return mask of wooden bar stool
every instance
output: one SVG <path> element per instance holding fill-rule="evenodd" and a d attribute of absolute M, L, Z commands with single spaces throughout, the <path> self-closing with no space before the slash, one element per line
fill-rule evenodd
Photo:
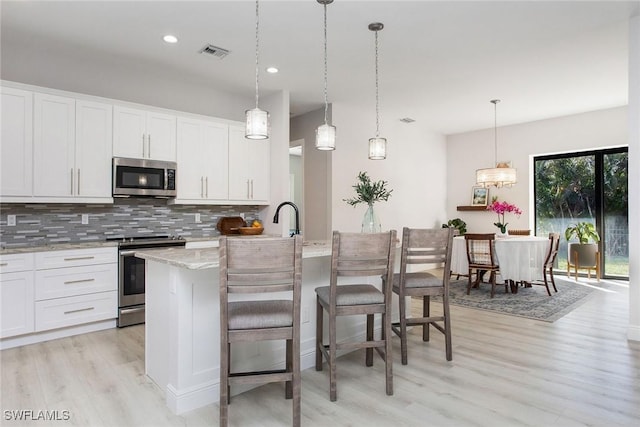
<path fill-rule="evenodd" d="M 336 378 L 337 374 L 336 363 L 337 351 L 345 349 L 366 349 L 366 366 L 373 366 L 373 348 L 385 362 L 386 395 L 393 395 L 391 328 L 391 305 L 392 295 L 391 286 L 382 285 L 382 291 L 370 284 L 371 277 L 385 277 L 385 283 L 390 284 L 392 280 L 395 252 L 396 230 L 383 233 L 345 233 L 333 231 L 330 286 L 319 287 L 315 289 L 317 294 L 316 321 L 316 370 L 321 371 L 323 367 L 323 355 L 328 364 L 330 373 L 330 400 L 334 402 L 337 398 Z M 366 315 L 366 341 L 358 342 L 337 342 L 336 329 L 337 316 Z M 382 326 L 381 339 L 374 341 L 374 316 L 377 312 L 382 315 Z M 338 278 L 343 276 L 360 277 L 366 278 L 362 284 L 338 284 Z M 324 311 L 328 312 L 329 344 L 323 344 L 323 323 Z"/>
<path fill-rule="evenodd" d="M 403 233 L 401 253 L 400 272 L 393 275 L 393 292 L 399 295 L 399 322 L 392 324 L 392 330 L 401 338 L 401 358 L 403 366 L 408 363 L 407 338 L 407 326 L 422 325 L 423 341 L 429 341 L 429 326 L 433 327 L 444 334 L 445 338 L 446 360 L 452 361 L 452 346 L 449 301 L 449 287 L 452 249 L 454 233 L 452 228 L 428 229 L 413 229 L 405 227 Z M 422 317 L 411 317 L 411 306 L 407 314 L 406 301 L 406 296 L 413 297 L 422 297 L 423 307 Z M 430 296 L 441 296 L 443 305 L 443 316 L 430 316 Z M 443 268 L 442 277 L 423 270 Z"/>
<path fill-rule="evenodd" d="M 220 346 L 220 426 L 228 426 L 228 405 L 230 401 L 230 387 L 234 384 L 260 384 L 274 382 L 286 382 L 285 397 L 293 400 L 293 426 L 301 426 L 300 408 L 301 387 L 300 378 L 300 312 L 302 269 L 302 237 L 297 235 L 293 238 L 269 238 L 221 237 L 219 253 L 220 261 L 220 309 L 221 323 Z M 285 369 L 265 371 L 231 372 L 231 344 L 238 342 L 253 342 L 265 340 L 286 340 Z M 229 301 L 229 294 L 253 294 L 253 300 Z M 278 293 L 277 299 L 263 299 L 270 293 Z M 290 299 L 283 299 L 282 292 L 286 292 Z"/>

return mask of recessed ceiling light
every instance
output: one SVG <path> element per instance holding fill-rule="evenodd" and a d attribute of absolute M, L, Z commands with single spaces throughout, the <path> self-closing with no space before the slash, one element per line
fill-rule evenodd
<path fill-rule="evenodd" d="M 177 37 L 176 37 L 172 35 L 165 35 L 163 38 L 163 40 L 167 43 L 177 43 L 178 41 Z"/>
<path fill-rule="evenodd" d="M 274 67 L 267 67 L 266 70 L 267 74 L 268 73 L 274 74 L 279 72 L 278 68 Z"/>

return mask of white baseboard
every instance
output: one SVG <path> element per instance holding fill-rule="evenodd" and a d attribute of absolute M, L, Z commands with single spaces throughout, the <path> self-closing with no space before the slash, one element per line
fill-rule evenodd
<path fill-rule="evenodd" d="M 5 338 L 0 341 L 0 350 L 47 341 L 60 338 L 108 329 L 117 327 L 115 318 L 110 320 L 100 321 L 86 324 L 51 330 L 13 337 Z"/>

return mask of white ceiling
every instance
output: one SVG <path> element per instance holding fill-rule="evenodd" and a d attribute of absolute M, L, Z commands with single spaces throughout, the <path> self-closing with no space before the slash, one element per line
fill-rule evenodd
<path fill-rule="evenodd" d="M 379 34 L 381 127 L 388 121 L 410 116 L 436 132 L 451 134 L 493 126 L 493 106 L 488 101 L 499 97 L 498 125 L 507 125 L 628 104 L 628 18 L 638 9 L 639 1 L 507 1 L 382 1 L 336 0 L 328 6 L 329 102 L 374 104 L 374 34 L 366 28 L 370 22 L 382 22 L 386 26 Z M 77 55 L 89 60 L 97 55 L 147 63 L 184 79 L 251 97 L 254 88 L 255 38 L 255 2 L 247 0 L 223 1 L 1 1 L 2 44 L 19 43 L 28 55 L 30 46 L 45 45 L 62 55 Z M 280 89 L 290 90 L 292 115 L 297 115 L 323 106 L 322 6 L 314 0 L 260 1 L 260 35 L 261 95 Z M 197 53 L 207 42 L 232 51 L 222 61 Z M 177 45 L 164 44 L 161 36 L 170 33 L 180 38 Z M 272 64 L 281 70 L 277 75 L 267 75 L 263 69 Z"/>

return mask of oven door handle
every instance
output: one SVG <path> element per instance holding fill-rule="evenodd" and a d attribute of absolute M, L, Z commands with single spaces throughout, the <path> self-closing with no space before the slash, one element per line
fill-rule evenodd
<path fill-rule="evenodd" d="M 134 255 L 136 251 L 132 250 L 128 250 L 130 251 L 120 251 L 119 254 L 121 256 L 132 256 Z"/>

